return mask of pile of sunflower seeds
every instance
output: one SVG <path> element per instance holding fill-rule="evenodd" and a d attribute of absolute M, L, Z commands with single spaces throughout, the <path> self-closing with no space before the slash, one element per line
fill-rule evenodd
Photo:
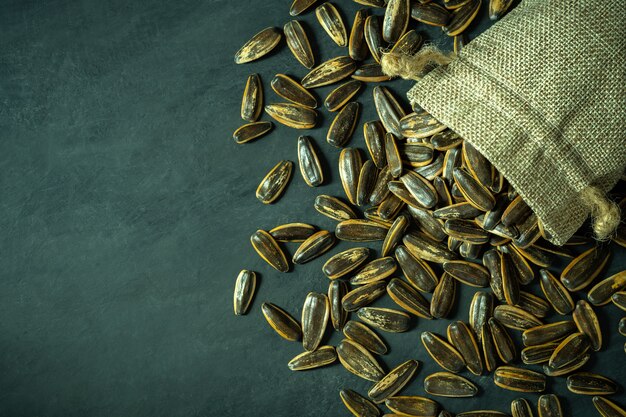
<path fill-rule="evenodd" d="M 423 382 L 427 394 L 444 397 L 472 397 L 479 391 L 475 383 L 457 374 L 466 367 L 474 376 L 492 372 L 495 386 L 518 392 L 544 392 L 548 377 L 567 375 L 567 387 L 573 393 L 593 396 L 593 403 L 601 416 L 626 416 L 626 412 L 606 397 L 618 391 L 618 384 L 602 375 L 579 371 L 602 346 L 603 337 L 594 308 L 611 303 L 626 311 L 626 270 L 595 283 L 610 257 L 609 244 L 597 244 L 576 256 L 569 249 L 589 242 L 576 236 L 561 248 L 551 244 L 540 220 L 495 167 L 470 144 L 418 106 L 408 114 L 390 90 L 380 85 L 373 89 L 373 100 L 379 119 L 362 125 L 369 159 L 350 146 L 361 105 L 352 100 L 365 83 L 388 81 L 379 64 L 385 50 L 415 54 L 424 43 L 420 33 L 409 29 L 410 20 L 441 27 L 453 40 L 457 54 L 466 42 L 464 33 L 480 9 L 481 0 L 445 0 L 440 4 L 426 0 L 354 0 L 370 8 L 357 11 L 350 32 L 335 5 L 327 2 L 314 8 L 319 25 L 339 47 L 348 47 L 348 53 L 316 65 L 306 31 L 296 19 L 284 24 L 283 32 L 270 26 L 253 36 L 234 56 L 237 64 L 258 60 L 279 45 L 283 36 L 295 59 L 311 71 L 299 81 L 279 73 L 271 80 L 271 89 L 286 102 L 265 105 L 264 111 L 277 122 L 298 130 L 316 127 L 318 102 L 309 90 L 346 80 L 327 96 L 322 106 L 337 114 L 327 130 L 327 143 L 341 149 L 338 171 L 346 198 L 318 194 L 313 203 L 316 211 L 338 222 L 334 231 L 320 230 L 308 223 L 290 223 L 255 232 L 249 239 L 259 256 L 280 273 L 321 256 L 333 247 L 337 239 L 354 242 L 382 241 L 379 259 L 370 260 L 370 249 L 358 246 L 331 256 L 321 269 L 330 281 L 327 294 L 310 292 L 305 299 L 300 323 L 278 305 L 263 303 L 260 309 L 271 327 L 285 340 L 302 341 L 304 352 L 287 362 L 293 372 L 320 367 L 339 361 L 346 370 L 373 383 L 366 397 L 347 388 L 339 394 L 348 411 L 357 416 L 378 416 L 381 402 L 396 416 L 450 416 L 437 402 L 424 396 L 395 396 L 411 380 L 420 364 L 411 359 L 386 372 L 375 357 L 386 353 L 389 347 L 375 331 L 402 332 L 409 330 L 411 315 L 427 319 L 447 318 L 453 309 L 458 285 L 492 289 L 475 293 L 469 309 L 469 322 L 451 321 L 445 336 L 423 331 L 420 338 L 429 355 L 444 371 L 426 376 Z M 263 87 L 259 75 L 251 74 L 245 84 L 240 117 L 247 122 L 232 134 L 236 143 L 244 144 L 272 131 L 272 122 L 258 120 L 263 110 Z M 280 160 L 260 182 L 255 194 L 262 203 L 271 204 L 280 198 L 291 178 L 294 162 Z M 301 135 L 296 145 L 301 178 L 312 188 L 324 183 L 324 173 L 311 138 Z M 237 277 L 234 296 L 234 314 L 245 315 L 255 294 L 256 273 L 244 269 Z M 540 416 L 563 416 L 558 396 L 548 393 L 539 398 L 537 409 Z M 509 332 L 522 332 L 523 347 L 519 355 L 523 364 L 543 364 L 543 373 L 512 365 L 519 352 Z M 336 347 L 322 345 L 328 322 L 346 337 Z M 529 401 L 520 398 L 511 403 L 512 416 L 533 416 Z M 494 21 L 507 11 L 512 1 L 491 0 L 488 13 Z M 295 0 L 289 13 L 294 17 L 312 7 L 316 0 Z M 558 278 L 547 269 L 557 257 L 571 259 Z M 398 305 L 397 309 L 371 307 L 370 303 L 386 294 Z M 535 267 L 545 299 L 521 289 L 536 279 Z M 468 417 L 507 415 L 495 410 L 478 410 L 457 414 Z M 290 262 L 281 247 L 281 242 L 300 242 Z M 623 227 L 612 241 L 626 248 L 626 232 Z M 564 319 L 547 325 L 542 321 L 553 310 Z M 591 287 L 585 300 L 575 301 L 571 293 Z M 626 316 L 619 323 L 619 332 L 626 336 Z M 371 10 L 385 11 L 382 19 Z M 352 311 L 361 321 L 348 319 Z M 362 63 L 370 54 L 374 62 Z"/>

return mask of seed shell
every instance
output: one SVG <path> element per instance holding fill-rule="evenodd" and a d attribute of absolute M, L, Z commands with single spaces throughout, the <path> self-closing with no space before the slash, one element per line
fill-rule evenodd
<path fill-rule="evenodd" d="M 387 164 L 390 170 L 391 175 L 395 178 L 398 178 L 402 173 L 402 162 L 397 143 L 395 136 L 391 133 L 387 133 L 385 136 L 385 151 Z"/>
<path fill-rule="evenodd" d="M 387 286 L 387 293 L 394 302 L 405 310 L 417 316 L 428 319 L 432 318 L 430 311 L 430 307 L 429 303 L 421 294 L 408 284 L 399 278 L 393 278 Z"/>
<path fill-rule="evenodd" d="M 283 338 L 290 341 L 298 341 L 302 336 L 302 331 L 299 323 L 290 315 L 286 311 L 271 303 L 263 303 L 261 307 L 264 317 L 272 328 Z"/>
<path fill-rule="evenodd" d="M 397 396 L 386 399 L 385 405 L 393 412 L 403 416 L 435 417 L 439 409 L 439 404 L 432 400 L 425 397 L 417 396 Z"/>
<path fill-rule="evenodd" d="M 565 321 L 561 321 L 542 325 L 530 328 L 524 331 L 522 335 L 522 339 L 525 346 L 530 346 L 539 345 L 550 342 L 556 342 L 565 338 L 576 330 L 576 324 L 572 321 L 569 320 Z"/>
<path fill-rule="evenodd" d="M 599 414 L 603 417 L 626 417 L 626 410 L 622 409 L 615 403 L 605 398 L 598 396 L 594 396 L 592 399 L 593 403 Z"/>
<path fill-rule="evenodd" d="M 277 103 L 273 104 L 265 105 L 265 112 L 278 122 L 294 129 L 310 129 L 315 126 L 317 118 L 317 112 L 313 109 L 298 104 L 290 103 Z"/>
<path fill-rule="evenodd" d="M 350 372 L 362 378 L 370 381 L 377 382 L 383 378 L 385 374 L 381 366 L 369 351 L 354 341 L 347 339 L 343 339 L 338 345 L 336 349 L 338 357 L 342 365 Z"/>
<path fill-rule="evenodd" d="M 517 330 L 526 330 L 543 324 L 539 319 L 532 314 L 516 306 L 504 305 L 498 305 L 494 311 L 494 317 L 506 327 Z"/>
<path fill-rule="evenodd" d="M 355 276 L 350 279 L 350 283 L 354 285 L 361 285 L 385 279 L 390 276 L 396 271 L 397 267 L 395 260 L 391 257 L 384 257 L 372 261 L 363 267 Z"/>
<path fill-rule="evenodd" d="M 544 395 L 541 395 L 538 400 L 538 413 L 539 417 L 562 417 L 563 415 L 560 402 L 557 396 L 553 394 L 548 394 Z"/>
<path fill-rule="evenodd" d="M 391 80 L 391 76 L 384 73 L 380 64 L 378 63 L 366 63 L 359 66 L 351 76 L 354 80 L 370 83 L 382 82 Z"/>
<path fill-rule="evenodd" d="M 542 298 L 531 293 L 524 291 L 520 291 L 520 300 L 517 305 L 519 307 L 539 318 L 543 318 L 547 316 L 550 310 L 550 306 L 548 302 Z"/>
<path fill-rule="evenodd" d="M 370 304 L 385 293 L 386 283 L 383 281 L 378 281 L 358 287 L 349 292 L 343 297 L 342 302 L 343 309 L 349 312 L 355 311 Z"/>
<path fill-rule="evenodd" d="M 315 187 L 320 185 L 324 182 L 324 178 L 320 162 L 312 142 L 310 138 L 306 136 L 300 136 L 298 139 L 298 158 L 301 174 L 305 182 L 311 187 Z"/>
<path fill-rule="evenodd" d="M 259 32 L 243 45 L 235 55 L 234 59 L 236 64 L 242 64 L 256 60 L 264 56 L 277 46 L 282 37 L 281 32 L 277 29 L 273 27 L 269 27 Z"/>
<path fill-rule="evenodd" d="M 350 76 L 356 69 L 356 62 L 352 60 L 349 56 L 340 56 L 324 62 L 312 70 L 302 79 L 301 84 L 304 88 L 314 88 L 334 83 Z"/>
<path fill-rule="evenodd" d="M 484 265 L 488 270 L 490 274 L 490 286 L 493 292 L 497 299 L 501 302 L 505 302 L 506 300 L 504 296 L 501 271 L 501 253 L 494 249 L 492 249 L 485 252 L 482 259 Z"/>
<path fill-rule="evenodd" d="M 467 202 L 462 202 L 460 203 L 452 204 L 442 207 L 438 209 L 433 212 L 433 217 L 446 220 L 449 219 L 473 219 L 483 213 L 483 212 L 479 210 Z"/>
<path fill-rule="evenodd" d="M 409 138 L 426 138 L 441 132 L 447 128 L 444 124 L 441 123 L 428 113 L 424 112 L 417 113 L 416 111 L 403 117 L 400 121 L 399 126 L 403 136 Z"/>
<path fill-rule="evenodd" d="M 588 293 L 588 300 L 595 306 L 605 305 L 611 301 L 611 296 L 618 291 L 626 288 L 626 270 L 623 270 L 597 283 Z"/>
<path fill-rule="evenodd" d="M 335 197 L 327 195 L 318 195 L 315 200 L 314 207 L 318 212 L 334 220 L 341 221 L 352 219 L 356 219 L 358 217 L 356 214 L 348 204 Z"/>
<path fill-rule="evenodd" d="M 332 233 L 325 230 L 322 230 L 312 235 L 303 242 L 294 253 L 292 261 L 296 264 L 303 264 L 312 260 L 320 256 L 331 248 L 335 242 L 335 238 Z"/>
<path fill-rule="evenodd" d="M 506 13 L 513 3 L 513 0 L 489 0 L 489 11 L 488 13 L 491 20 L 497 20 Z"/>
<path fill-rule="evenodd" d="M 494 340 L 489 325 L 486 323 L 482 325 L 480 330 L 481 340 L 481 345 L 484 356 L 485 369 L 489 372 L 491 372 L 496 369 L 497 365 L 498 358 Z"/>
<path fill-rule="evenodd" d="M 311 69 L 314 65 L 314 57 L 308 37 L 300 23 L 296 20 L 293 20 L 284 25 L 283 31 L 285 35 L 286 41 L 289 48 L 296 59 L 306 68 Z"/>
<path fill-rule="evenodd" d="M 335 235 L 341 240 L 360 242 L 383 240 L 387 234 L 388 228 L 380 224 L 370 220 L 354 219 L 350 219 L 338 223 L 335 230 Z"/>
<path fill-rule="evenodd" d="M 518 304 L 520 297 L 518 274 L 517 270 L 514 265 L 514 262 L 509 253 L 502 253 L 501 258 L 501 270 L 500 274 L 502 279 L 502 288 L 504 297 L 507 304 L 512 305 Z"/>
<path fill-rule="evenodd" d="M 434 26 L 440 26 L 442 27 L 446 25 L 450 19 L 450 12 L 446 9 L 438 4 L 430 2 L 426 4 L 414 3 L 411 8 L 411 17 L 416 20 L 423 23 Z"/>
<path fill-rule="evenodd" d="M 490 211 L 495 205 L 495 199 L 488 189 L 480 184 L 474 177 L 465 170 L 461 168 L 454 168 L 453 173 L 455 182 L 464 198 L 477 208 L 483 211 Z"/>
<path fill-rule="evenodd" d="M 332 3 L 326 2 L 316 8 L 315 13 L 318 21 L 322 27 L 330 37 L 338 46 L 343 47 L 348 46 L 348 41 L 346 28 L 342 18 L 335 6 Z"/>
<path fill-rule="evenodd" d="M 356 321 L 350 320 L 345 325 L 343 329 L 344 336 L 362 346 L 373 353 L 381 355 L 387 353 L 388 349 L 382 338 L 366 325 Z"/>
<path fill-rule="evenodd" d="M 541 268 L 540 273 L 540 286 L 546 298 L 558 314 L 565 315 L 571 313 L 575 307 L 574 302 L 568 290 L 564 287 L 562 283 L 547 270 Z"/>
<path fill-rule="evenodd" d="M 277 226 L 269 231 L 270 235 L 276 240 L 280 242 L 302 242 L 305 240 L 317 231 L 316 227 L 305 223 L 289 223 Z"/>
<path fill-rule="evenodd" d="M 405 215 L 402 215 L 396 218 L 389 229 L 385 238 L 382 245 L 381 252 L 381 256 L 385 256 L 389 255 L 400 242 L 410 223 L 409 217 Z"/>
<path fill-rule="evenodd" d="M 454 305 L 456 297 L 456 286 L 457 288 L 456 280 L 446 273 L 444 273 L 435 288 L 431 299 L 430 310 L 431 315 L 436 318 L 446 318 Z"/>
<path fill-rule="evenodd" d="M 271 82 L 271 86 L 274 92 L 279 96 L 291 102 L 302 106 L 311 108 L 312 109 L 317 107 L 317 101 L 314 96 L 296 81 L 289 77 L 283 74 L 276 74 Z"/>
<path fill-rule="evenodd" d="M 386 157 L 384 144 L 385 138 L 385 134 L 383 126 L 380 121 L 370 121 L 363 124 L 363 132 L 367 148 L 371 158 L 377 168 L 382 169 L 386 166 Z"/>
<path fill-rule="evenodd" d="M 336 116 L 330 126 L 327 135 L 327 142 L 332 145 L 340 148 L 345 146 L 350 140 L 355 129 L 359 114 L 360 105 L 356 102 L 350 102 L 344 106 L 340 112 Z"/>
<path fill-rule="evenodd" d="M 388 308 L 364 307 L 357 311 L 358 317 L 364 322 L 384 331 L 397 333 L 407 331 L 410 325 L 410 316 L 404 312 Z"/>
<path fill-rule="evenodd" d="M 294 0 L 290 8 L 290 15 L 293 16 L 299 15 L 311 6 L 317 1 L 315 0 Z"/>
<path fill-rule="evenodd" d="M 441 241 L 447 238 L 447 236 L 443 228 L 443 222 L 440 220 L 435 218 L 432 211 L 416 207 L 408 207 L 409 212 L 415 221 L 417 227 L 425 234 L 433 240 L 437 241 Z"/>
<path fill-rule="evenodd" d="M 328 296 L 330 307 L 330 319 L 334 329 L 340 331 L 343 329 L 347 319 L 348 313 L 343 308 L 341 302 L 342 299 L 348 291 L 348 286 L 345 281 L 337 280 L 329 282 Z"/>
<path fill-rule="evenodd" d="M 408 55 L 415 55 L 419 50 L 424 42 L 424 38 L 420 34 L 414 30 L 410 30 L 405 33 L 393 46 L 390 52 L 398 53 L 402 53 Z"/>
<path fill-rule="evenodd" d="M 560 368 L 555 368 L 548 365 L 543 365 L 543 371 L 547 376 L 551 376 L 553 377 L 566 375 L 582 367 L 587 363 L 591 356 L 590 354 L 585 354 L 578 359 L 569 364 L 564 366 Z"/>
<path fill-rule="evenodd" d="M 576 394 L 589 395 L 610 395 L 617 392 L 617 384 L 610 379 L 601 375 L 588 372 L 580 372 L 569 375 L 567 378 L 567 386 L 568 390 Z"/>
<path fill-rule="evenodd" d="M 402 270 L 405 277 L 410 284 L 417 289 L 424 292 L 433 292 L 438 282 L 437 277 L 431 267 L 425 262 L 409 252 L 405 246 L 401 245 L 395 249 L 395 257 Z"/>
<path fill-rule="evenodd" d="M 337 355 L 333 346 L 322 346 L 314 351 L 306 351 L 293 358 L 288 364 L 289 369 L 293 371 L 301 371 L 320 367 L 331 364 L 337 360 Z"/>
<path fill-rule="evenodd" d="M 476 287 L 487 287 L 489 284 L 489 274 L 486 268 L 479 264 L 463 260 L 451 260 L 443 263 L 443 270 L 464 284 Z"/>
<path fill-rule="evenodd" d="M 386 87 L 380 86 L 376 86 L 373 91 L 374 103 L 379 117 L 386 131 L 391 133 L 397 137 L 401 137 L 402 133 L 400 129 L 400 119 L 406 115 L 395 98 Z"/>
<path fill-rule="evenodd" d="M 364 28 L 368 13 L 367 9 L 361 9 L 356 12 L 348 42 L 349 54 L 352 59 L 356 61 L 361 61 L 367 58 L 368 48 L 364 36 Z"/>
<path fill-rule="evenodd" d="M 324 335 L 330 312 L 330 306 L 328 298 L 325 294 L 310 292 L 305 299 L 304 305 L 302 311 L 302 330 L 303 338 L 302 340 L 304 349 L 308 351 L 313 351 L 317 349 Z"/>
<path fill-rule="evenodd" d="M 340 396 L 342 401 L 348 410 L 356 417 L 378 417 L 380 414 L 380 410 L 369 400 L 357 393 L 351 390 L 340 390 Z"/>
<path fill-rule="evenodd" d="M 381 52 L 380 52 L 384 45 L 384 41 L 382 37 L 382 33 L 380 23 L 380 17 L 373 15 L 367 17 L 364 28 L 364 36 L 369 50 L 376 63 L 380 63 Z"/>
<path fill-rule="evenodd" d="M 248 77 L 243 95 L 241 109 L 241 118 L 246 121 L 251 122 L 257 121 L 262 111 L 263 95 L 263 91 L 260 78 L 258 74 L 252 74 Z"/>
<path fill-rule="evenodd" d="M 589 285 L 600 273 L 606 264 L 610 256 L 610 252 L 606 246 L 595 246 L 584 252 L 572 260 L 563 270 L 561 274 L 561 281 L 566 288 L 570 291 L 578 291 L 583 289 Z"/>
<path fill-rule="evenodd" d="M 458 375 L 448 372 L 438 372 L 427 376 L 424 380 L 424 389 L 428 394 L 447 397 L 474 397 L 478 392 L 478 387 L 467 379 Z"/>
<path fill-rule="evenodd" d="M 446 246 L 425 237 L 412 234 L 408 234 L 403 237 L 403 242 L 407 249 L 417 258 L 427 261 L 438 263 L 442 263 L 453 260 L 457 258 L 455 254 L 448 250 Z"/>
<path fill-rule="evenodd" d="M 447 337 L 449 342 L 456 348 L 463 358 L 468 369 L 471 372 L 476 375 L 481 375 L 483 370 L 483 364 L 481 356 L 481 352 L 474 331 L 465 323 L 461 321 L 457 321 L 450 324 L 447 329 Z"/>
<path fill-rule="evenodd" d="M 256 283 L 256 276 L 255 272 L 247 270 L 242 270 L 237 277 L 234 292 L 234 311 L 235 315 L 245 315 L 248 310 L 255 293 Z"/>
<path fill-rule="evenodd" d="M 615 306 L 625 311 L 626 311 L 626 291 L 619 291 L 612 295 L 611 300 Z"/>
<path fill-rule="evenodd" d="M 418 361 L 412 360 L 408 360 L 392 370 L 372 387 L 368 392 L 368 396 L 376 403 L 384 402 L 387 398 L 391 397 L 403 388 L 410 380 L 416 371 L 419 365 Z"/>
<path fill-rule="evenodd" d="M 246 143 L 258 138 L 269 132 L 273 126 L 271 122 L 267 121 L 259 121 L 243 125 L 236 130 L 233 134 L 233 138 L 236 144 L 241 144 Z"/>
<path fill-rule="evenodd" d="M 339 86 L 330 92 L 324 101 L 324 105 L 328 111 L 334 112 L 339 110 L 347 103 L 358 93 L 362 86 L 361 81 L 355 80 L 351 80 Z"/>
<path fill-rule="evenodd" d="M 555 350 L 550 358 L 548 366 L 558 369 L 568 365 L 576 361 L 585 355 L 590 346 L 588 337 L 582 333 L 573 333 L 564 339 Z"/>
<path fill-rule="evenodd" d="M 545 390 L 546 386 L 546 376 L 541 373 L 517 367 L 507 366 L 500 366 L 495 370 L 494 377 L 494 381 L 496 385 L 502 388 L 514 391 L 525 392 L 541 392 Z"/>
<path fill-rule="evenodd" d="M 256 190 L 256 196 L 263 204 L 269 204 L 277 200 L 283 193 L 291 177 L 293 162 L 284 160 L 277 163 L 263 179 Z"/>
<path fill-rule="evenodd" d="M 482 291 L 477 291 L 474 295 L 470 303 L 469 314 L 469 323 L 470 325 L 477 335 L 481 335 L 481 328 L 488 323 L 489 318 L 493 316 L 494 304 L 493 298 L 490 293 Z"/>
<path fill-rule="evenodd" d="M 601 348 L 603 339 L 599 321 L 592 307 L 585 300 L 579 300 L 572 314 L 573 319 L 579 331 L 587 336 L 593 350 L 598 352 Z"/>
<path fill-rule="evenodd" d="M 480 8 L 482 2 L 479 0 L 471 0 L 457 9 L 453 14 L 447 26 L 444 27 L 444 32 L 449 36 L 455 36 L 459 35 L 465 31 L 476 17 Z"/>
<path fill-rule="evenodd" d="M 400 177 L 400 179 L 410 193 L 421 206 L 425 208 L 432 208 L 438 203 L 438 194 L 430 182 L 425 178 L 419 174 L 413 171 L 409 171 Z"/>
<path fill-rule="evenodd" d="M 346 148 L 341 151 L 339 158 L 339 171 L 340 177 L 344 191 L 348 199 L 351 203 L 356 205 L 357 201 L 358 186 L 358 182 L 362 165 L 362 159 L 359 150 L 355 148 Z"/>
<path fill-rule="evenodd" d="M 285 255 L 274 238 L 267 232 L 262 230 L 258 230 L 251 236 L 250 240 L 253 247 L 260 257 L 264 260 L 271 266 L 280 272 L 289 272 L 289 265 Z"/>
<path fill-rule="evenodd" d="M 364 247 L 358 247 L 356 248 L 352 248 L 341 252 L 333 256 L 323 265 L 322 270 L 327 277 L 332 280 L 343 277 L 363 264 L 368 258 L 370 250 Z"/>
<path fill-rule="evenodd" d="M 489 233 L 477 225 L 474 221 L 463 219 L 447 219 L 444 225 L 444 231 L 450 236 L 462 241 L 479 245 L 488 242 L 490 237 Z M 456 203 L 460 205 L 464 203 Z"/>
<path fill-rule="evenodd" d="M 427 331 L 421 333 L 421 340 L 429 355 L 443 368 L 451 372 L 460 372 L 465 366 L 465 361 L 459 352 L 449 343 L 439 336 Z"/>
<path fill-rule="evenodd" d="M 512 417 L 534 417 L 532 409 L 530 403 L 526 399 L 522 398 L 518 398 L 511 402 L 511 411 Z"/>
<path fill-rule="evenodd" d="M 516 356 L 516 350 L 512 339 L 506 330 L 497 320 L 492 317 L 488 321 L 491 332 L 498 355 L 503 362 L 508 364 L 515 360 Z"/>

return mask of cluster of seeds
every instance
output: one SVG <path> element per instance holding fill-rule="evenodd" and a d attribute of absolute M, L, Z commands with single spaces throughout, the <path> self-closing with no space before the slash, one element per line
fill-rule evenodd
<path fill-rule="evenodd" d="M 324 100 L 326 110 L 337 113 L 327 131 L 327 143 L 341 149 L 338 171 L 347 201 L 332 195 L 317 195 L 313 205 L 318 212 L 338 222 L 334 231 L 322 230 L 308 223 L 291 223 L 256 232 L 249 238 L 258 255 L 277 271 L 288 272 L 293 264 L 304 264 L 330 251 L 337 239 L 352 242 L 382 241 L 379 258 L 370 260 L 370 248 L 355 247 L 330 256 L 321 269 L 330 281 L 327 294 L 311 292 L 305 298 L 300 323 L 279 306 L 266 302 L 260 307 L 269 325 L 285 340 L 302 341 L 304 351 L 287 363 L 296 372 L 323 366 L 339 361 L 347 371 L 374 383 L 365 397 L 349 389 L 339 392 L 344 405 L 356 416 L 379 416 L 381 403 L 398 416 L 449 416 L 436 401 L 425 397 L 396 395 L 413 377 L 420 363 L 411 359 L 386 372 L 375 357 L 386 354 L 388 346 L 375 330 L 400 333 L 410 329 L 411 315 L 426 319 L 446 319 L 455 305 L 458 284 L 488 289 L 475 292 L 470 306 L 468 322 L 452 321 L 445 336 L 423 331 L 420 339 L 431 358 L 445 370 L 426 376 L 423 387 L 429 395 L 445 397 L 473 397 L 479 390 L 472 381 L 457 374 L 465 369 L 477 376 L 491 372 L 496 386 L 518 392 L 544 392 L 547 377 L 567 375 L 567 387 L 573 393 L 593 396 L 593 402 L 601 416 L 626 416 L 626 412 L 603 396 L 617 392 L 617 384 L 604 376 L 580 371 L 593 352 L 602 349 L 602 333 L 593 307 L 612 303 L 626 311 L 626 270 L 596 283 L 587 294 L 587 300 L 574 301 L 575 292 L 586 289 L 599 277 L 610 256 L 609 244 L 596 244 L 576 256 L 570 249 L 589 242 L 576 236 L 562 248 L 551 244 L 540 220 L 495 167 L 470 144 L 418 106 L 408 114 L 390 90 L 381 85 L 373 88 L 373 101 L 380 119 L 363 124 L 363 133 L 369 157 L 364 159 L 358 148 L 349 148 L 361 106 L 352 100 L 366 82 L 389 81 L 379 65 L 384 50 L 415 54 L 424 42 L 416 30 L 408 30 L 410 18 L 429 25 L 440 26 L 447 35 L 454 36 L 457 53 L 465 41 L 462 35 L 479 11 L 481 0 L 444 0 L 443 5 L 427 1 L 391 0 L 354 0 L 373 8 L 384 8 L 383 20 L 366 9 L 358 10 L 349 34 L 337 8 L 331 3 L 320 4 L 314 11 L 321 27 L 339 47 L 348 47 L 349 55 L 335 57 L 314 68 L 314 56 L 305 31 L 297 20 L 289 21 L 282 31 L 295 58 L 311 71 L 299 81 L 278 73 L 270 83 L 274 92 L 288 102 L 265 105 L 265 112 L 279 123 L 300 130 L 316 126 L 318 102 L 310 89 L 353 78 L 334 89 Z M 272 130 L 272 122 L 258 121 L 263 109 L 263 89 L 260 77 L 253 73 L 246 82 L 240 116 L 249 123 L 237 129 L 232 137 L 241 145 Z M 255 196 L 267 205 L 279 199 L 292 176 L 293 161 L 279 161 L 260 183 Z M 310 188 L 324 183 L 324 174 L 311 138 L 301 135 L 296 146 L 301 176 Z M 253 37 L 235 54 L 235 63 L 248 63 L 265 55 L 281 42 L 281 31 L 269 27 Z M 256 273 L 244 269 L 237 278 L 234 297 L 235 314 L 246 314 L 256 288 Z M 537 409 L 540 416 L 562 416 L 559 400 L 553 393 L 540 396 Z M 518 348 L 508 332 L 521 331 L 524 346 L 519 355 L 524 365 L 543 364 L 543 373 L 512 364 L 518 360 Z M 328 323 L 346 337 L 335 347 L 322 344 Z M 522 398 L 511 403 L 511 413 L 517 417 L 534 415 L 528 402 Z M 496 20 L 510 5 L 510 1 L 490 0 L 490 16 Z M 571 259 L 558 278 L 548 269 L 556 258 Z M 316 0 L 295 0 L 290 11 L 295 16 L 313 5 Z M 387 294 L 399 309 L 373 307 L 369 304 Z M 502 416 L 500 411 L 480 410 L 457 414 L 468 417 Z M 300 244 L 290 262 L 280 244 L 293 241 Z M 522 289 L 538 277 L 544 298 Z M 552 310 L 564 320 L 547 324 L 543 320 Z M 623 228 L 612 240 L 626 247 Z M 619 322 L 619 333 L 625 333 L 626 317 Z M 358 64 L 370 55 L 375 62 Z M 349 313 L 355 313 L 359 320 L 349 320 Z"/>

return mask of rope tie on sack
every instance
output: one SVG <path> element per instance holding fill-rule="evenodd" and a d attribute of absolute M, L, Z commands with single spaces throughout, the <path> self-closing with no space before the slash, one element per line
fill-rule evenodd
<path fill-rule="evenodd" d="M 436 66 L 443 66 L 449 64 L 456 56 L 455 52 L 444 53 L 435 46 L 431 44 L 423 47 L 415 55 L 410 55 L 399 52 L 383 52 L 381 59 L 381 67 L 383 72 L 388 75 L 394 77 L 399 76 L 404 79 L 418 80 L 430 69 Z"/>
<path fill-rule="evenodd" d="M 608 240 L 620 224 L 620 210 L 618 205 L 614 202 L 608 199 L 604 193 L 596 187 L 589 186 L 581 192 L 581 199 L 590 212 L 592 228 L 596 239 L 602 241 Z"/>

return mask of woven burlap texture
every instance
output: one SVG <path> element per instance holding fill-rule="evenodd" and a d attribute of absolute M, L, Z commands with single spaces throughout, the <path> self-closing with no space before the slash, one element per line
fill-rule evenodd
<path fill-rule="evenodd" d="M 567 241 L 590 214 L 579 194 L 591 184 L 606 192 L 616 184 L 626 165 L 625 105 L 626 89 L 626 55 L 624 50 L 626 7 L 619 0 L 523 0 L 521 4 L 488 30 L 469 43 L 451 64 L 431 71 L 408 92 L 408 100 L 422 107 L 462 136 L 484 154 L 515 188 L 541 220 L 553 243 L 561 244 Z"/>

